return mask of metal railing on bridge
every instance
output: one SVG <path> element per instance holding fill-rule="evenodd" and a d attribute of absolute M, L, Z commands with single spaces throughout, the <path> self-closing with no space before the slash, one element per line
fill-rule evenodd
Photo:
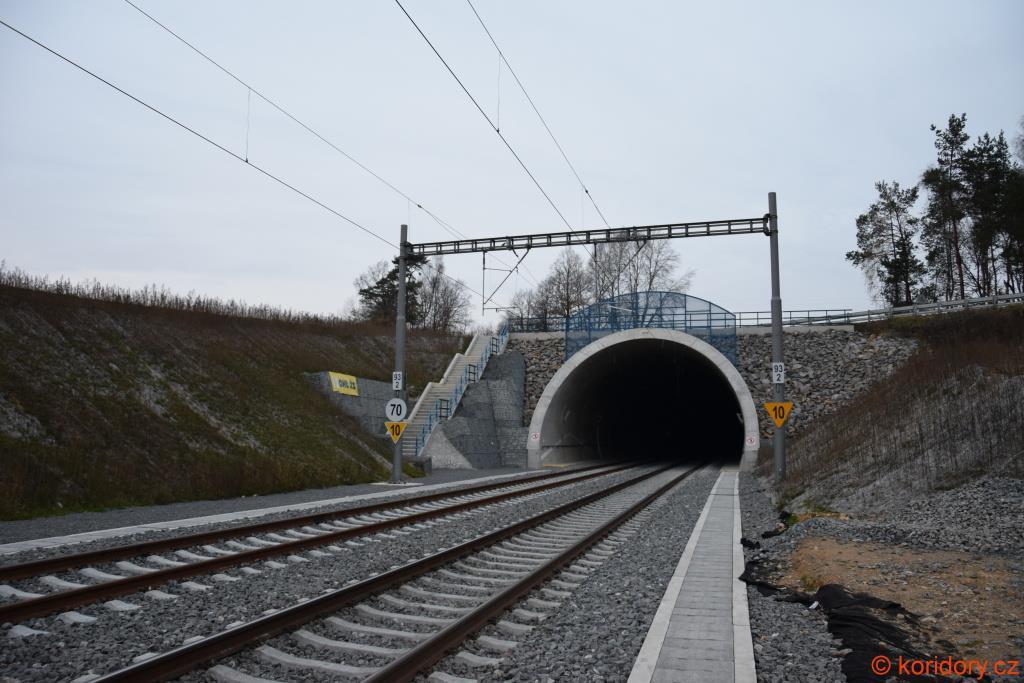
<path fill-rule="evenodd" d="M 881 308 L 858 311 L 849 308 L 837 309 L 800 309 L 783 311 L 783 326 L 808 325 L 844 325 L 881 320 L 910 315 L 931 315 L 987 307 L 1024 303 L 1024 294 L 1005 294 L 1000 295 L 939 302 L 916 304 L 900 307 Z M 509 331 L 513 333 L 542 332 L 565 332 L 568 319 L 563 317 L 538 317 L 512 316 L 508 319 Z M 735 327 L 769 327 L 771 323 L 771 311 L 742 311 L 712 316 L 712 321 L 725 323 L 729 316 L 735 316 Z"/>
<path fill-rule="evenodd" d="M 736 316 L 715 304 L 700 298 L 677 292 L 648 291 L 619 295 L 585 307 L 565 320 L 565 353 L 566 359 L 595 340 L 618 331 L 642 328 L 658 328 L 684 331 L 708 342 L 735 364 L 737 360 Z"/>

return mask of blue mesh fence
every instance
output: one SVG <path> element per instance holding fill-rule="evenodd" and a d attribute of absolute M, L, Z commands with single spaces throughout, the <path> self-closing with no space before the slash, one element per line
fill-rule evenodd
<path fill-rule="evenodd" d="M 639 328 L 658 328 L 679 330 L 705 340 L 728 358 L 733 364 L 737 364 L 736 315 L 708 301 L 682 293 L 651 291 L 625 294 L 598 302 L 579 311 L 565 320 L 565 353 L 567 358 L 595 340 L 618 331 Z"/>

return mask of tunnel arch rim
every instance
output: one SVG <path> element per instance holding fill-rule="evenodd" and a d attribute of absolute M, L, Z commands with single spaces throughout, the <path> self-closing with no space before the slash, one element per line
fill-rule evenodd
<path fill-rule="evenodd" d="M 640 340 L 661 340 L 676 343 L 689 349 L 709 361 L 731 388 L 739 406 L 743 422 L 744 440 L 740 469 L 749 470 L 754 466 L 760 442 L 759 427 L 755 405 L 747 384 L 733 363 L 713 346 L 693 335 L 677 330 L 653 328 L 638 328 L 613 333 L 592 342 L 571 356 L 557 371 L 545 387 L 533 413 L 527 435 L 527 463 L 529 468 L 541 467 L 545 450 L 539 438 L 551 403 L 566 380 L 589 359 L 614 346 Z"/>

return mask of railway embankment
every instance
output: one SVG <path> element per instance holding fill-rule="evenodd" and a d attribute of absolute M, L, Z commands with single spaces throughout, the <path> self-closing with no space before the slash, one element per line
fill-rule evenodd
<path fill-rule="evenodd" d="M 1019 481 L 1024 473 L 1024 309 L 1016 306 L 994 310 L 898 320 L 865 326 L 864 332 L 914 339 L 919 350 L 889 376 L 856 396 L 843 408 L 797 434 L 791 444 L 787 475 L 780 494 L 793 509 L 824 508 L 870 518 L 905 513 L 915 500 L 964 484 L 981 477 Z"/>
<path fill-rule="evenodd" d="M 0 472 L 0 520 L 86 510 L 243 496 L 374 481 L 386 476 L 390 444 L 365 431 L 311 387 L 304 373 L 333 370 L 375 379 L 389 379 L 394 352 L 391 330 L 356 324 L 327 325 L 279 320 L 266 320 L 113 302 L 3 286 L 0 290 Z M 410 339 L 407 368 L 411 384 L 420 385 L 441 374 L 463 340 L 416 334 Z"/>
<path fill-rule="evenodd" d="M 1024 661 L 1024 358 L 1024 307 L 901 320 L 862 327 L 860 332 L 915 339 L 918 348 L 906 363 L 835 412 L 816 420 L 790 442 L 787 479 L 777 488 L 767 480 L 767 461 L 758 474 L 746 475 L 741 488 L 755 650 L 761 680 L 775 680 L 791 667 L 837 663 L 850 680 L 873 680 L 872 659 L 881 653 L 895 667 L 903 661 L 987 661 L 992 680 L 1021 680 L 1021 675 L 997 676 L 991 667 L 998 661 Z"/>

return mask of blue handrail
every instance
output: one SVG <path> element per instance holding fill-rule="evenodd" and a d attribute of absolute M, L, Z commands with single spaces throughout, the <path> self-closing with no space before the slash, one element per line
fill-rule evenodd
<path fill-rule="evenodd" d="M 500 327 L 497 335 L 491 337 L 478 358 L 476 363 L 468 363 L 464 368 L 459 378 L 453 386 L 446 399 L 438 398 L 428 413 L 427 418 L 416 437 L 414 457 L 418 457 L 433 430 L 442 418 L 449 419 L 453 416 L 456 409 L 469 384 L 480 379 L 486 366 L 492 355 L 502 353 L 507 345 L 509 331 L 507 322 Z"/>

